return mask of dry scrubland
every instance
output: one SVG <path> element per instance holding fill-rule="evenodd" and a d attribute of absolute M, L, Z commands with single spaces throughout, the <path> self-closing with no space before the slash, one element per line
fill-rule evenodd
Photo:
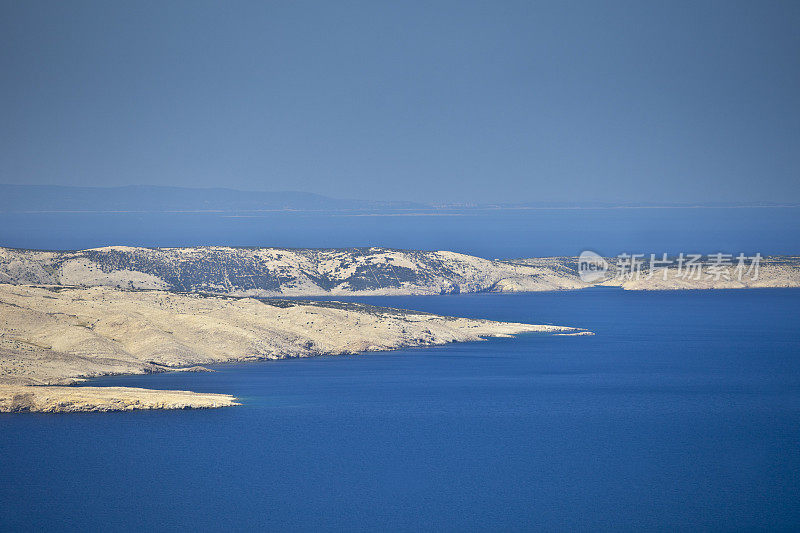
<path fill-rule="evenodd" d="M 107 247 L 72 252 L 54 252 L 0 248 L 0 283 L 78 286 L 107 286 L 125 289 L 153 289 L 260 297 L 283 296 L 356 295 L 396 294 L 401 295 L 483 292 L 512 292 L 579 289 L 591 286 L 579 279 L 576 257 L 533 258 L 513 260 L 492 260 L 446 251 L 397 250 L 380 248 L 339 249 L 232 248 L 226 247 L 164 248 Z M 698 279 L 684 279 L 675 268 L 669 269 L 666 281 L 659 274 L 649 279 L 630 280 L 612 279 L 604 284 L 631 290 L 668 290 L 721 288 L 800 287 L 800 257 L 767 257 L 762 262 L 758 279 L 708 279 L 705 275 Z"/>
<path fill-rule="evenodd" d="M 178 294 L 162 291 L 126 291 L 105 287 L 84 288 L 40 287 L 0 284 L 0 411 L 40 410 L 47 411 L 112 410 L 146 408 L 215 407 L 233 404 L 231 396 L 171 391 L 150 391 L 146 393 L 133 389 L 89 388 L 66 387 L 84 378 L 111 374 L 163 372 L 176 369 L 203 370 L 192 365 L 237 361 L 352 353 L 475 340 L 493 336 L 507 336 L 524 332 L 574 333 L 581 331 L 567 327 L 507 323 L 440 316 L 425 313 L 334 302 L 307 302 Z"/>
<path fill-rule="evenodd" d="M 70 252 L 29 251 L 0 248 L 0 283 L 29 284 L 49 284 L 73 286 L 112 286 L 125 289 L 157 289 L 260 297 L 281 296 L 362 295 L 380 294 L 389 295 L 443 294 L 464 292 L 572 289 L 584 286 L 573 272 L 559 264 L 535 265 L 491 260 L 447 251 L 394 250 L 381 248 L 333 249 L 232 248 L 226 247 L 165 248 L 108 247 Z"/>
<path fill-rule="evenodd" d="M 378 248 L 314 250 L 302 249 L 207 247 L 154 249 L 123 247 L 110 247 L 70 252 L 0 249 L 0 411 L 56 411 L 204 407 L 216 407 L 236 403 L 231 396 L 172 391 L 64 387 L 88 377 L 112 374 L 195 370 L 194 365 L 235 361 L 352 353 L 461 341 L 533 331 L 566 335 L 589 334 L 575 329 L 463 319 L 353 304 L 254 299 L 277 296 L 424 294 L 569 290 L 590 287 L 577 276 L 577 258 L 563 257 L 522 259 L 510 261 L 491 260 L 445 251 L 432 252 Z M 761 262 L 758 279 L 686 278 L 675 267 L 631 279 L 610 279 L 600 284 L 631 290 L 663 290 L 770 287 L 800 287 L 800 257 L 767 257 Z"/>

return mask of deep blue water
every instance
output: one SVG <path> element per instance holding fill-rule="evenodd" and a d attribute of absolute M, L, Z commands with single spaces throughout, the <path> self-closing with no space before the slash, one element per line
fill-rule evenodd
<path fill-rule="evenodd" d="M 536 335 L 377 354 L 219 366 L 213 374 L 174 374 L 109 378 L 95 383 L 234 393 L 244 401 L 243 407 L 203 411 L 0 416 L 0 529 L 145 530 L 251 529 L 317 531 L 462 530 L 796 530 L 800 523 L 800 291 L 792 289 L 647 293 L 601 289 L 559 293 L 361 298 L 357 300 L 457 315 L 582 326 L 596 331 L 595 337 L 557 337 Z"/>
<path fill-rule="evenodd" d="M 587 249 L 611 256 L 621 253 L 728 253 L 797 254 L 800 240 L 800 208 L 718 208 L 680 209 L 626 209 L 451 211 L 447 215 L 395 216 L 354 216 L 341 213 L 283 212 L 238 215 L 224 214 L 158 213 L 68 213 L 26 214 L 0 213 L 0 245 L 23 248 L 78 249 L 109 245 L 164 246 L 221 245 L 228 246 L 339 247 L 380 246 L 411 249 L 449 250 L 491 258 L 504 258 L 579 254 Z"/>

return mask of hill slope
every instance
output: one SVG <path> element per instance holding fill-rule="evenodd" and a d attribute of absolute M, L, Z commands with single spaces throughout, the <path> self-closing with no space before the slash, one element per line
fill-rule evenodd
<path fill-rule="evenodd" d="M 108 247 L 70 252 L 31 251 L 0 248 L 0 283 L 87 286 L 110 286 L 127 289 L 156 289 L 252 296 L 272 296 L 380 294 L 436 294 L 466 292 L 570 289 L 585 286 L 569 267 L 555 262 L 544 265 L 531 265 L 489 260 L 447 251 L 434 252 L 378 248 L 358 249 L 298 249 L 209 247 L 156 249 L 125 247 Z"/>
<path fill-rule="evenodd" d="M 576 257 L 533 258 L 508 261 L 492 260 L 446 251 L 421 251 L 378 248 L 335 249 L 234 248 L 224 247 L 162 248 L 106 247 L 79 251 L 58 252 L 0 248 L 0 283 L 89 287 L 106 286 L 124 289 L 150 289 L 263 297 L 277 296 L 398 295 L 531 291 L 577 289 L 592 286 L 579 278 Z M 703 264 L 703 276 L 688 277 L 673 265 L 663 274 L 648 276 L 646 265 L 639 279 L 612 276 L 602 284 L 632 290 L 656 290 L 765 287 L 800 287 L 800 257 L 768 257 L 761 261 L 758 278 L 713 279 L 705 274 L 710 265 Z M 612 273 L 619 268 L 614 258 L 609 258 Z"/>

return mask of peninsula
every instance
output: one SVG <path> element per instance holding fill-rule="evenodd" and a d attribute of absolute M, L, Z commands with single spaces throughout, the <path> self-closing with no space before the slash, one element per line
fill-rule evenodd
<path fill-rule="evenodd" d="M 530 332 L 555 333 L 579 333 L 585 330 L 559 326 L 510 323 L 452 317 L 351 303 L 242 298 L 193 294 L 178 294 L 159 290 L 125 291 L 110 287 L 72 288 L 0 284 L 0 411 L 95 411 L 166 408 L 219 407 L 237 404 L 230 395 L 108 387 L 70 387 L 86 378 L 114 374 L 136 374 L 182 370 L 204 370 L 195 366 L 214 363 L 356 353 L 466 341 Z"/>

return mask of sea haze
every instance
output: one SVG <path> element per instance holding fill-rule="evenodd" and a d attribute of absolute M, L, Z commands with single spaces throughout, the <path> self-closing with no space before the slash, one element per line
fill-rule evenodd
<path fill-rule="evenodd" d="M 6 415 L 0 418 L 0 454 L 8 459 L 0 470 L 0 529 L 252 529 L 313 531 L 438 530 L 561 530 L 792 529 L 800 520 L 800 371 L 799 290 L 787 289 L 723 291 L 627 292 L 611 288 L 556 293 L 350 298 L 357 301 L 455 315 L 585 327 L 598 333 L 592 337 L 562 337 L 527 334 L 517 338 L 354 356 L 329 357 L 217 366 L 217 373 L 126 376 L 93 380 L 92 384 L 181 389 L 236 394 L 244 406 L 210 411 Z"/>

